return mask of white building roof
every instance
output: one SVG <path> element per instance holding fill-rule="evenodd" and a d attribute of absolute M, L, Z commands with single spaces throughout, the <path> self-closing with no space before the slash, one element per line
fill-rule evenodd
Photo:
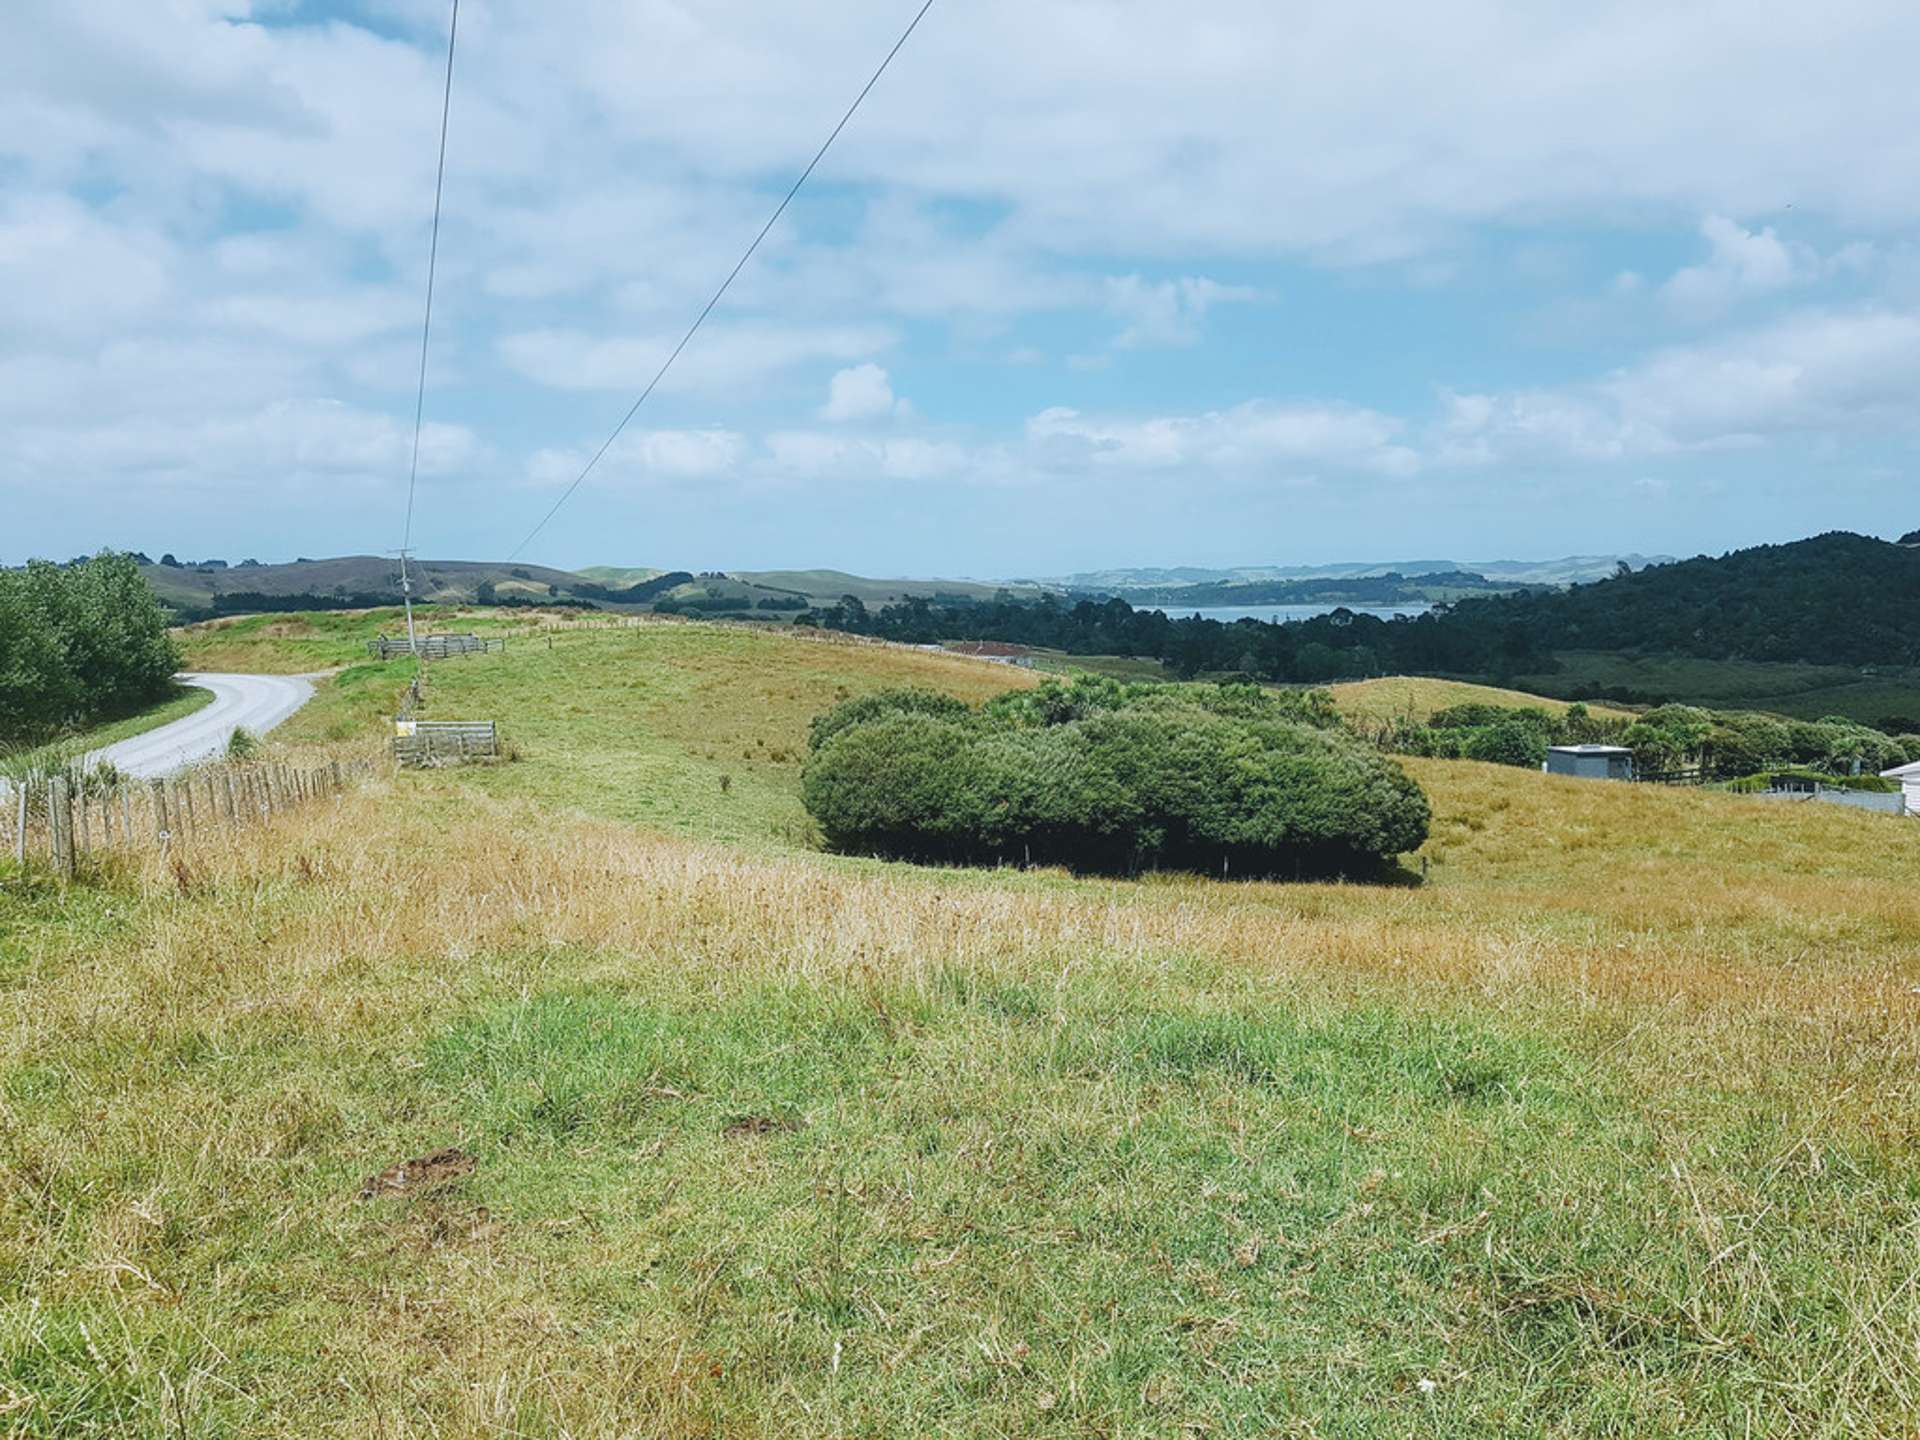
<path fill-rule="evenodd" d="M 1879 772 L 1883 778 L 1907 778 L 1920 777 L 1920 762 L 1915 762 Z"/>
<path fill-rule="evenodd" d="M 1549 751 L 1554 753 L 1599 756 L 1627 756 L 1633 753 L 1630 748 L 1597 743 L 1581 743 L 1576 744 L 1548 746 Z"/>

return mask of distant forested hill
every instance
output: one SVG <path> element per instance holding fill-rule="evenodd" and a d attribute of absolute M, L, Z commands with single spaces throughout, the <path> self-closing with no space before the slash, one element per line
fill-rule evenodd
<path fill-rule="evenodd" d="M 1832 532 L 1805 540 L 1668 563 L 1570 590 L 1462 601 L 1448 619 L 1457 627 L 1520 626 L 1533 649 L 1630 651 L 1681 654 L 1704 658 L 1840 664 L 1920 664 L 1920 550 L 1846 532 Z"/>
<path fill-rule="evenodd" d="M 1560 666 L 1555 652 L 1612 652 L 1625 655 L 1678 655 L 1718 661 L 1798 662 L 1828 666 L 1920 666 L 1920 550 L 1843 532 L 1798 542 L 1664 564 L 1556 592 L 1534 592 L 1465 599 L 1438 613 L 1390 620 L 1344 610 L 1289 624 L 1169 617 L 1119 600 L 932 604 L 922 598 L 872 611 L 854 599 L 804 614 L 799 621 L 905 641 L 996 640 L 1085 654 L 1151 655 L 1178 673 L 1237 672 L 1280 681 L 1310 682 L 1393 673 L 1470 675 L 1494 678 L 1550 673 Z"/>

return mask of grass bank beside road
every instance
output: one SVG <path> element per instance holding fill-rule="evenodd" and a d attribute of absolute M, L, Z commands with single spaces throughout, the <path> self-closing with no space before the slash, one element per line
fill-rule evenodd
<path fill-rule="evenodd" d="M 726 1435 L 1860 1436 L 1909 1434 L 1920 1411 L 1920 891 L 1920 824 L 1825 807 L 1573 780 L 1473 762 L 1409 761 L 1435 806 L 1424 887 L 1083 880 L 1057 873 L 925 869 L 813 854 L 793 823 L 806 720 L 842 693 L 914 680 L 974 697 L 1029 678 L 1005 666 L 723 627 L 668 624 L 578 633 L 431 667 L 430 712 L 497 717 L 524 757 L 498 766 L 395 776 L 232 846 L 187 847 L 71 888 L 0 874 L 0 1420 L 25 1434 L 705 1436 Z M 414 1185 L 389 1167 L 454 1147 Z"/>
<path fill-rule="evenodd" d="M 131 715 L 116 719 L 47 744 L 0 753 L 0 775 L 37 771 L 75 759 L 119 741 L 133 738 L 202 710 L 216 698 L 210 690 L 175 683 L 166 698 Z"/>

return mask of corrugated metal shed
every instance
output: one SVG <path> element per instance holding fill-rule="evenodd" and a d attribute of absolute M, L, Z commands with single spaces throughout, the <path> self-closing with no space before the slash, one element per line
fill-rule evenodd
<path fill-rule="evenodd" d="M 1625 747 L 1601 744 L 1582 744 L 1549 746 L 1544 770 L 1548 773 L 1591 778 L 1629 780 L 1633 779 L 1633 752 Z"/>

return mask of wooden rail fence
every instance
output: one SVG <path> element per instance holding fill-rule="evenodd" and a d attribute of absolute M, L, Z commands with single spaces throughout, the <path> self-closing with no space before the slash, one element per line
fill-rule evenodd
<path fill-rule="evenodd" d="M 506 638 L 484 638 L 471 634 L 431 634 L 412 642 L 405 637 L 379 636 L 367 642 L 369 653 L 381 660 L 417 652 L 422 659 L 441 659 L 460 654 L 500 652 L 506 649 Z"/>
<path fill-rule="evenodd" d="M 124 780 L 106 786 L 89 777 L 57 776 L 5 783 L 0 789 L 0 850 L 20 863 L 44 855 L 62 876 L 73 876 L 82 861 L 114 852 L 184 845 L 202 837 L 270 826 L 276 816 L 343 793 L 348 784 L 373 774 L 374 765 L 366 759 L 348 759 L 306 767 L 277 763 L 211 765 L 166 779 Z"/>
<path fill-rule="evenodd" d="M 396 760 L 403 766 L 422 766 L 498 756 L 499 750 L 496 724 L 493 720 L 455 721 L 402 720 L 397 721 L 393 747 Z"/>

